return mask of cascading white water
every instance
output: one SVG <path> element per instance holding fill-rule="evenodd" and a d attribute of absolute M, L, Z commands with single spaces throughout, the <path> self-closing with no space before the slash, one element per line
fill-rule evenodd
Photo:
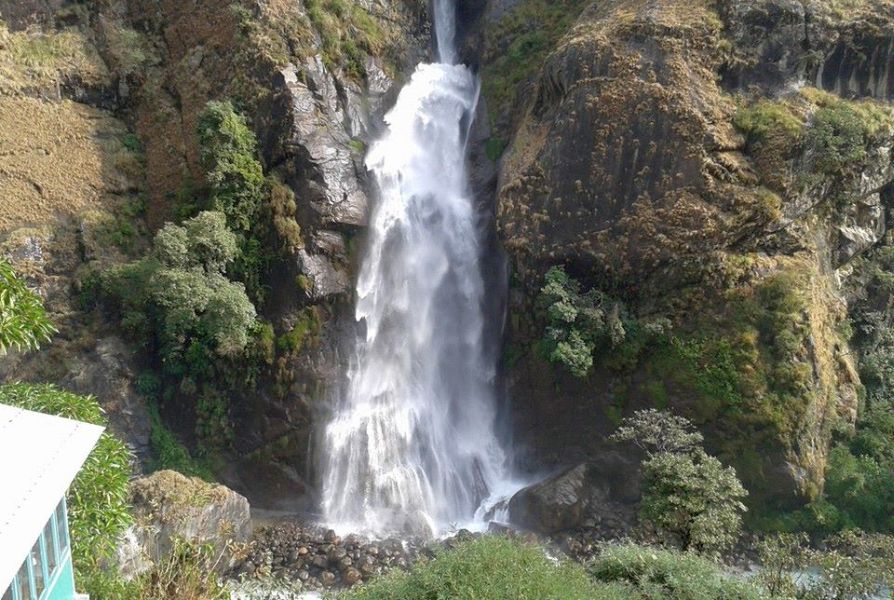
<path fill-rule="evenodd" d="M 440 63 L 420 65 L 386 117 L 387 133 L 372 146 L 365 162 L 377 181 L 379 196 L 370 219 L 370 241 L 357 284 L 356 320 L 365 323 L 365 334 L 357 342 L 355 361 L 348 374 L 347 388 L 325 433 L 323 456 L 323 506 L 325 522 L 339 530 L 374 534 L 435 533 L 478 520 L 488 500 L 505 487 L 506 456 L 495 434 L 495 358 L 484 351 L 485 289 L 481 267 L 483 247 L 479 215 L 471 197 L 466 169 L 467 140 L 478 98 L 478 80 L 469 69 L 456 63 L 454 0 L 435 0 L 435 26 Z"/>

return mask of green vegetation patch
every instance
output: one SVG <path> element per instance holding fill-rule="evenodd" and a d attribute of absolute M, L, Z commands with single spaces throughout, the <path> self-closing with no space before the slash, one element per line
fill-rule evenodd
<path fill-rule="evenodd" d="M 365 54 L 380 54 L 384 47 L 384 32 L 375 18 L 359 4 L 350 0 L 305 0 L 308 18 L 321 37 L 324 64 L 332 71 L 336 71 L 342 65 L 350 76 L 363 77 L 366 73 L 363 61 Z"/>
<path fill-rule="evenodd" d="M 631 597 L 621 586 L 595 583 L 590 580 L 582 567 L 571 562 L 553 562 L 540 547 L 524 544 L 504 537 L 486 536 L 475 540 L 458 544 L 454 549 L 439 553 L 432 561 L 418 563 L 408 572 L 392 572 L 362 587 L 343 594 L 346 600 L 425 600 L 439 598 L 455 600 L 501 600 L 511 598 L 515 600 L 590 600 L 594 598 L 605 600 L 620 600 Z"/>
<path fill-rule="evenodd" d="M 37 349 L 41 343 L 50 340 L 56 329 L 48 317 L 39 296 L 28 288 L 26 282 L 18 275 L 7 261 L 0 259 L 0 356 L 4 355 L 11 348 L 22 350 Z"/>
<path fill-rule="evenodd" d="M 542 66 L 547 56 L 555 47 L 563 35 L 568 32 L 583 10 L 590 3 L 586 0 L 523 0 L 510 9 L 495 26 L 489 27 L 486 36 L 482 75 L 483 92 L 488 103 L 488 107 L 492 114 L 505 114 L 512 108 L 520 84 L 530 79 Z"/>
<path fill-rule="evenodd" d="M 708 559 L 695 554 L 629 544 L 608 546 L 597 556 L 589 567 L 589 572 L 596 581 L 623 585 L 630 590 L 626 598 L 646 600 L 759 600 L 767 597 L 764 591 L 752 583 L 728 575 L 721 566 Z"/>

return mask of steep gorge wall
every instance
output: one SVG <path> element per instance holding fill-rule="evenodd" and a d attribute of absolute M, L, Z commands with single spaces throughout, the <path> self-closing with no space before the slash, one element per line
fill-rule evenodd
<path fill-rule="evenodd" d="M 6 356 L 0 363 L 4 376 L 31 380 L 52 380 L 82 393 L 94 393 L 109 411 L 115 428 L 130 441 L 143 461 L 150 461 L 150 418 L 135 383 L 148 368 L 137 344 L 118 338 L 115 325 L 98 314 L 83 314 L 80 303 L 80 274 L 141 256 L 150 234 L 193 207 L 205 192 L 196 121 L 209 100 L 231 99 L 251 123 L 259 141 L 265 176 L 282 182 L 296 194 L 295 208 L 277 225 L 292 236 L 285 248 L 265 248 L 275 258 L 265 282 L 270 292 L 264 306 L 257 307 L 263 319 L 272 324 L 276 338 L 289 338 L 274 348 L 275 355 L 253 392 L 229 398 L 234 444 L 219 475 L 258 504 L 295 509 L 297 499 L 311 497 L 313 474 L 308 470 L 313 417 L 325 408 L 324 390 L 339 374 L 339 344 L 344 327 L 349 327 L 353 254 L 366 221 L 368 183 L 362 162 L 365 147 L 392 95 L 393 82 L 428 52 L 427 5 L 413 1 L 343 3 L 320 0 L 308 2 L 201 0 L 201 2 L 110 0 L 95 3 L 5 0 L 0 2 L 0 15 L 12 30 L 11 37 L 0 39 L 4 95 L 0 110 L 33 103 L 49 117 L 33 127 L 13 128 L 25 137 L 21 142 L 42 150 L 44 141 L 28 138 L 61 121 L 61 127 L 77 132 L 78 118 L 90 124 L 77 155 L 63 143 L 47 162 L 51 177 L 81 185 L 72 174 L 89 173 L 78 161 L 82 155 L 85 164 L 97 164 L 95 181 L 83 181 L 91 197 L 74 185 L 49 189 L 49 202 L 35 195 L 18 204 L 46 208 L 40 213 L 11 216 L 0 231 L 4 252 L 44 295 L 62 332 L 47 349 L 34 356 Z M 194 415 L 187 409 L 195 401 L 185 396 L 162 405 L 166 421 L 185 440 L 192 438 Z"/>
<path fill-rule="evenodd" d="M 497 226 L 512 267 L 507 371 L 522 459 L 532 469 L 574 464 L 614 450 L 601 441 L 621 416 L 644 406 L 667 406 L 693 419 L 707 432 L 709 446 L 737 469 L 752 492 L 754 505 L 792 506 L 821 492 L 832 429 L 851 427 L 857 417 L 861 388 L 855 356 L 850 347 L 846 280 L 850 261 L 881 242 L 887 229 L 887 187 L 894 177 L 890 154 L 894 134 L 890 107 L 841 101 L 862 98 L 889 99 L 887 49 L 894 38 L 894 5 L 860 2 L 841 9 L 833 2 L 691 2 L 636 0 L 574 3 L 579 19 L 543 49 L 544 37 L 532 17 L 545 10 L 540 2 L 524 1 L 494 4 L 491 23 L 477 28 L 483 48 L 482 72 L 515 64 L 530 70 L 508 89 L 483 88 L 496 126 L 494 145 L 509 144 L 500 161 Z M 547 268 L 560 264 L 587 289 L 597 289 L 624 303 L 641 326 L 660 326 L 664 333 L 645 342 L 596 349 L 596 367 L 583 381 L 544 359 L 537 349 L 546 325 L 535 303 Z M 816 158 L 826 151 L 816 125 L 840 110 L 862 123 L 860 152 L 840 164 Z M 787 116 L 785 123 L 773 120 L 766 138 L 750 129 L 745 117 L 769 109 Z M 513 55 L 520 40 L 542 64 L 531 69 Z M 815 84 L 833 94 L 799 88 Z"/>

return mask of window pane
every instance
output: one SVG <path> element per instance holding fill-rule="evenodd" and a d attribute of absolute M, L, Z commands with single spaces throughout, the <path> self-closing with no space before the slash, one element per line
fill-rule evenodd
<path fill-rule="evenodd" d="M 57 545 L 54 540 L 53 527 L 53 517 L 51 517 L 50 521 L 47 522 L 44 529 L 44 537 L 46 550 L 47 570 L 51 577 L 57 565 Z"/>
<path fill-rule="evenodd" d="M 40 597 L 45 588 L 45 584 L 42 567 L 41 550 L 41 540 L 39 539 L 32 548 L 31 555 L 32 570 L 34 581 L 34 590 L 37 597 Z"/>
<path fill-rule="evenodd" d="M 56 508 L 57 531 L 59 538 L 59 548 L 61 552 L 68 548 L 68 543 L 69 535 L 68 537 L 65 503 L 63 499 Z"/>
<path fill-rule="evenodd" d="M 21 566 L 18 577 L 20 596 L 23 600 L 30 600 L 31 596 L 28 569 L 28 560 Z"/>

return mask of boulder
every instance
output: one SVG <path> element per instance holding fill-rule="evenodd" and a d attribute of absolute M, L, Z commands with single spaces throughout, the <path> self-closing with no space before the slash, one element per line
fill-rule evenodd
<path fill-rule="evenodd" d="M 587 508 L 589 507 L 591 490 L 588 484 L 587 465 L 581 464 L 573 468 L 519 491 L 509 502 L 510 517 L 513 522 L 523 527 L 544 533 L 552 533 L 578 526 L 583 522 Z"/>
<path fill-rule="evenodd" d="M 621 456 L 608 454 L 593 461 L 579 464 L 522 489 L 513 496 L 508 503 L 509 517 L 512 524 L 538 533 L 549 534 L 605 522 L 628 523 L 632 521 L 632 507 L 637 499 L 637 490 L 631 490 L 630 477 L 618 474 L 636 472 L 636 468 Z"/>
<path fill-rule="evenodd" d="M 232 544 L 243 544 L 248 542 L 252 532 L 249 503 L 243 496 L 222 485 L 209 483 L 197 478 L 190 478 L 169 469 L 134 480 L 131 487 L 132 500 L 135 523 L 126 534 L 119 550 L 117 561 L 125 575 L 133 576 L 147 569 L 153 561 L 168 554 L 176 541 L 181 540 L 212 546 L 214 558 L 221 557 L 217 567 L 223 572 L 233 566 L 231 550 Z"/>

